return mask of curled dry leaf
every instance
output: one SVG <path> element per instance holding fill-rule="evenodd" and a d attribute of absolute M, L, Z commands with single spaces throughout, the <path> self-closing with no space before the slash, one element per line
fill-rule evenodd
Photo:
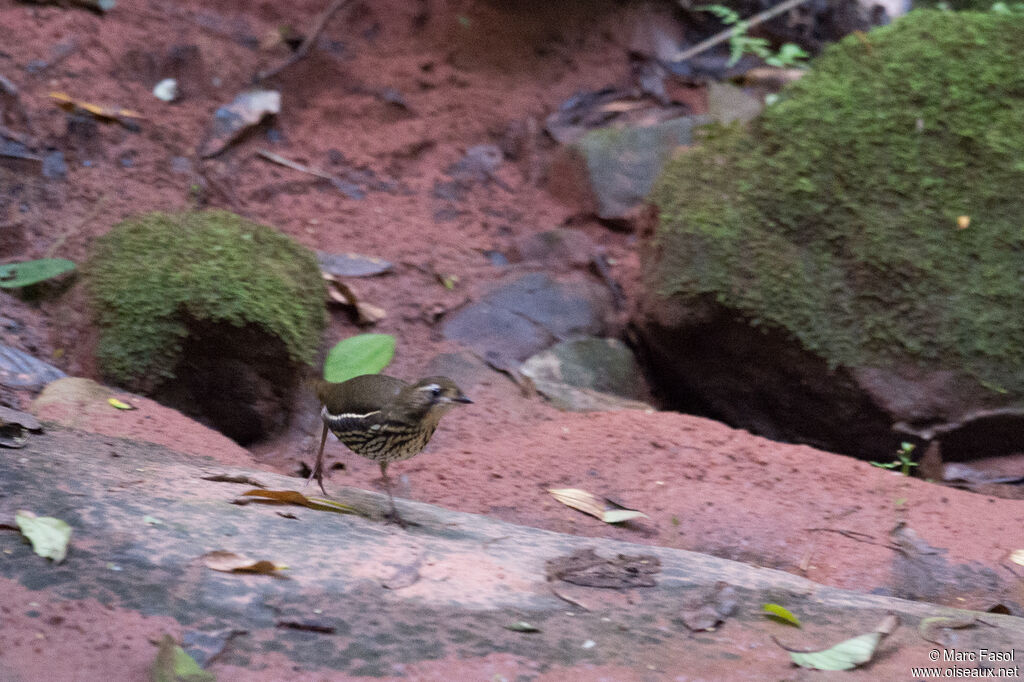
<path fill-rule="evenodd" d="M 110 397 L 107 402 L 113 407 L 120 410 L 133 410 L 138 408 L 130 404 L 113 397 Z"/>
<path fill-rule="evenodd" d="M 275 115 L 279 113 L 281 108 L 281 96 L 279 92 L 271 90 L 255 90 L 239 94 L 231 104 L 221 107 L 215 112 L 213 125 L 209 137 L 203 146 L 201 156 L 207 158 L 218 155 L 247 130 L 261 122 L 265 116 Z"/>
<path fill-rule="evenodd" d="M 1024 566 L 1024 549 L 1018 549 L 1011 552 L 1009 557 L 1010 561 L 1018 565 Z"/>
<path fill-rule="evenodd" d="M 241 554 L 223 550 L 216 550 L 203 555 L 203 562 L 207 567 L 218 571 L 236 573 L 250 573 L 266 575 L 274 574 L 288 567 L 266 560 L 256 560 Z"/>
<path fill-rule="evenodd" d="M 246 504 L 250 502 L 258 502 L 276 504 L 293 504 L 303 506 L 315 510 L 357 514 L 358 510 L 353 507 L 323 497 L 308 497 L 296 491 L 284 490 L 272 490 L 254 489 L 242 493 L 240 498 L 235 500 L 234 504 Z"/>
<path fill-rule="evenodd" d="M 144 118 L 140 113 L 127 109 L 112 107 L 105 107 L 78 100 L 63 92 L 55 91 L 49 93 L 50 98 L 54 100 L 60 108 L 68 112 L 83 111 L 103 122 L 116 122 L 131 130 L 138 130 L 138 122 Z"/>
<path fill-rule="evenodd" d="M 361 300 L 355 289 L 349 284 L 342 281 L 339 277 L 322 271 L 322 276 L 327 284 L 327 294 L 331 302 L 350 307 L 356 312 L 357 324 L 365 326 L 374 324 L 387 317 L 386 311 L 380 307 Z"/>
<path fill-rule="evenodd" d="M 600 498 L 582 489 L 566 488 L 568 489 L 549 489 L 548 492 L 558 501 L 565 505 L 593 516 L 607 523 L 618 523 L 638 518 L 650 518 L 645 514 L 639 511 L 626 508 L 616 504 L 605 498 Z"/>

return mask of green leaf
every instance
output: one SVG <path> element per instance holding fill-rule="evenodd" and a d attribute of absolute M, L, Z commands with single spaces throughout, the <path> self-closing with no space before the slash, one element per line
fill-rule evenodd
<path fill-rule="evenodd" d="M 875 631 L 845 640 L 828 649 L 810 652 L 794 651 L 776 642 L 789 653 L 793 662 L 802 667 L 823 670 L 848 670 L 871 660 L 879 643 L 899 626 L 899 618 L 893 614 L 889 614 L 876 626 Z"/>
<path fill-rule="evenodd" d="M 16 522 L 21 532 L 31 543 L 34 551 L 40 556 L 51 559 L 56 563 L 60 563 L 65 558 L 72 531 L 71 527 L 65 521 L 51 517 L 37 517 L 34 513 L 24 510 L 18 510 L 15 516 Z"/>
<path fill-rule="evenodd" d="M 542 631 L 539 628 L 525 621 L 515 621 L 517 622 L 510 623 L 504 626 L 506 629 L 518 632 L 531 633 L 537 633 Z"/>
<path fill-rule="evenodd" d="M 0 288 L 18 288 L 28 286 L 60 275 L 75 269 L 75 263 L 69 260 L 57 258 L 49 258 L 23 262 L 0 265 Z"/>
<path fill-rule="evenodd" d="M 882 634 L 878 632 L 871 632 L 843 641 L 828 649 L 815 652 L 789 652 L 794 663 L 802 667 L 823 670 L 849 670 L 871 659 L 878 644 L 882 638 Z"/>
<path fill-rule="evenodd" d="M 361 334 L 341 341 L 331 349 L 324 364 L 324 378 L 328 381 L 337 383 L 365 374 L 375 374 L 387 367 L 394 355 L 396 344 L 395 336 L 385 334 Z"/>
<path fill-rule="evenodd" d="M 780 620 L 798 627 L 802 627 L 798 618 L 788 610 L 778 604 L 768 603 L 763 606 L 763 610 L 769 615 Z"/>
<path fill-rule="evenodd" d="M 216 678 L 212 673 L 202 670 L 198 663 L 179 646 L 170 635 L 164 635 L 160 643 L 158 653 L 151 672 L 151 681 L 156 682 L 216 682 Z"/>

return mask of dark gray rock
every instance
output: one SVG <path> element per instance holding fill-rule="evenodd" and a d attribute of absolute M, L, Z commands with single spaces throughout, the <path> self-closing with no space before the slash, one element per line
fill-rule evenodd
<path fill-rule="evenodd" d="M 641 401 L 646 391 L 639 366 L 631 350 L 618 339 L 590 337 L 562 342 L 529 358 L 520 369 L 521 373 L 531 379 L 539 392 L 561 409 L 580 411 L 630 408 L 643 409 L 651 407 Z"/>
<path fill-rule="evenodd" d="M 495 289 L 478 301 L 459 310 L 442 326 L 445 338 L 461 343 L 490 361 L 519 363 L 531 355 L 557 341 L 583 336 L 601 334 L 608 327 L 606 322 L 611 310 L 610 294 L 597 283 L 582 277 L 561 283 L 542 273 L 530 273 Z"/>
<path fill-rule="evenodd" d="M 646 198 L 665 162 L 678 147 L 692 144 L 694 127 L 710 122 L 708 117 L 684 116 L 652 125 L 602 129 L 590 131 L 577 142 L 563 149 L 562 159 L 556 161 L 556 167 L 576 167 L 566 174 L 586 184 L 569 195 L 590 196 L 597 217 L 609 220 L 622 220 Z"/>

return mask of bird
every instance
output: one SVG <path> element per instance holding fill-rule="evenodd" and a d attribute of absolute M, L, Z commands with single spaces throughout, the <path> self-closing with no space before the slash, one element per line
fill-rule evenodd
<path fill-rule="evenodd" d="M 323 428 L 318 455 L 306 485 L 315 479 L 326 496 L 323 480 L 323 453 L 328 430 L 354 453 L 378 462 L 391 506 L 390 517 L 404 527 L 395 505 L 387 472 L 390 463 L 411 458 L 423 450 L 435 431 L 442 417 L 456 405 L 472 403 L 452 379 L 442 376 L 430 376 L 410 384 L 400 379 L 382 374 L 366 374 L 336 383 L 317 379 L 314 383 L 320 405 Z"/>

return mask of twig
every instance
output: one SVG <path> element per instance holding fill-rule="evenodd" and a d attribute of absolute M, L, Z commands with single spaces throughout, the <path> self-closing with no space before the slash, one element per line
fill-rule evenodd
<path fill-rule="evenodd" d="M 696 45 L 676 53 L 668 60 L 672 62 L 679 62 L 687 60 L 731 38 L 738 33 L 760 24 L 807 1 L 808 0 L 785 0 L 779 4 L 753 16 L 748 20 L 739 22 L 724 31 L 701 42 Z"/>
<path fill-rule="evenodd" d="M 896 545 L 879 542 L 870 534 L 851 530 L 817 527 L 815 528 L 806 528 L 805 531 L 810 532 L 829 532 L 836 533 L 855 541 L 879 546 L 894 550 L 901 549 Z"/>
<path fill-rule="evenodd" d="M 307 56 L 330 20 L 335 13 L 351 1 L 349 0 L 333 0 L 330 4 L 318 17 L 311 32 L 307 36 L 296 51 L 287 59 L 277 66 L 260 72 L 256 78 L 257 82 L 265 80 L 274 76 Z"/>
<path fill-rule="evenodd" d="M 257 155 L 273 163 L 289 168 L 293 170 L 327 180 L 337 189 L 348 197 L 354 199 L 361 199 L 365 197 L 365 193 L 357 186 L 341 179 L 325 171 L 296 162 L 268 150 L 258 150 Z"/>

